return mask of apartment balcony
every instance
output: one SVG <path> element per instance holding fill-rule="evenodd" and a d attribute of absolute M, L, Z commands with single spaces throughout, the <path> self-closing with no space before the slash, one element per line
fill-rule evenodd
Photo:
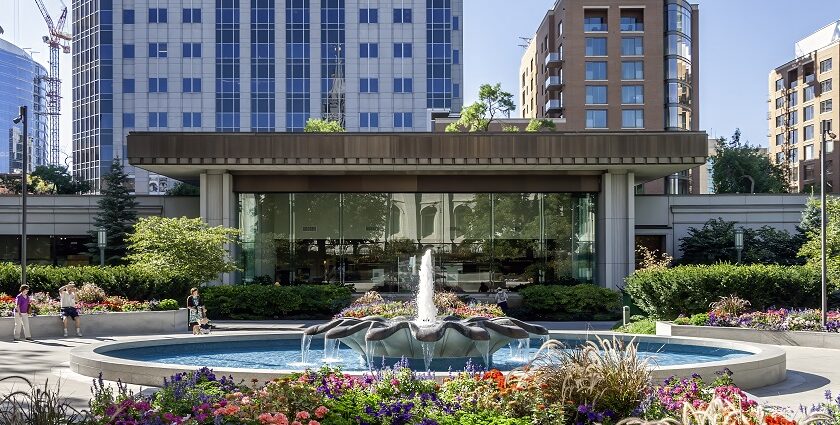
<path fill-rule="evenodd" d="M 562 88 L 563 84 L 564 84 L 562 76 L 549 76 L 545 82 L 545 86 L 547 90 L 556 90 Z"/>
<path fill-rule="evenodd" d="M 555 113 L 562 112 L 563 109 L 562 100 L 553 99 L 551 100 L 550 100 L 546 103 L 545 108 L 546 113 Z"/>
<path fill-rule="evenodd" d="M 553 52 L 555 53 L 547 53 L 545 63 L 546 67 L 553 68 L 560 67 L 562 63 L 562 55 L 559 53 Z"/>

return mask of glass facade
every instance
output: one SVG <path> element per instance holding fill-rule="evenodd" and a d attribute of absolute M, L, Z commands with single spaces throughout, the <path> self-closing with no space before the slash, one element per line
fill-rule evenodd
<path fill-rule="evenodd" d="M 251 130 L 255 132 L 272 132 L 276 130 L 275 105 L 276 81 L 275 44 L 275 0 L 251 0 Z"/>
<path fill-rule="evenodd" d="M 673 130 L 688 130 L 692 128 L 692 121 L 693 117 L 690 86 L 692 81 L 691 68 L 692 55 L 691 27 L 692 15 L 691 6 L 681 0 L 669 0 L 666 5 L 665 18 L 666 25 L 665 60 L 666 93 L 665 122 L 666 129 Z"/>
<path fill-rule="evenodd" d="M 452 0 L 426 0 L 427 54 L 427 108 L 451 108 L 453 97 L 453 76 L 452 71 L 453 60 L 452 50 L 453 52 L 452 39 L 453 27 Z"/>
<path fill-rule="evenodd" d="M 46 88 L 41 77 L 46 76 L 46 69 L 37 63 L 23 50 L 4 40 L 0 40 L 0 117 L 4 117 L 0 124 L 0 173 L 10 173 L 22 168 L 23 154 L 23 140 L 22 125 L 13 125 L 12 118 L 19 116 L 19 107 L 25 104 L 28 108 L 28 116 L 30 144 L 30 170 L 47 162 L 47 120 L 44 114 L 46 106 L 45 100 Z"/>
<path fill-rule="evenodd" d="M 511 287 L 531 283 L 569 280 L 593 281 L 595 270 L 596 195 L 587 193 L 488 193 L 466 194 L 442 193 L 244 193 L 239 195 L 239 224 L 242 234 L 241 265 L 246 281 L 335 283 L 353 284 L 357 291 L 377 290 L 395 292 L 412 290 L 422 254 L 427 249 L 434 249 L 437 284 L 466 292 L 477 292 L 482 285 Z"/>
<path fill-rule="evenodd" d="M 215 57 L 216 71 L 216 131 L 225 132 L 235 132 L 240 130 L 240 99 L 241 95 L 239 58 L 240 54 L 240 6 L 238 0 L 216 0 L 216 18 L 215 31 L 216 53 Z"/>
<path fill-rule="evenodd" d="M 303 131 L 305 124 L 309 117 L 310 83 L 310 0 L 286 0 L 286 7 L 286 92 L 286 131 Z"/>

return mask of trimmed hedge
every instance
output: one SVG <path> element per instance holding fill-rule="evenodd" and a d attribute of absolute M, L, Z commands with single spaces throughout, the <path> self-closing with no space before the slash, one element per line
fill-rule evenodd
<path fill-rule="evenodd" d="M 157 272 L 144 270 L 140 268 L 124 266 L 105 267 L 93 266 L 76 266 L 66 267 L 60 266 L 30 265 L 27 269 L 27 282 L 31 288 L 31 292 L 47 292 L 56 296 L 58 288 L 70 282 L 74 282 L 80 285 L 84 283 L 92 283 L 100 287 L 109 295 L 115 295 L 134 300 L 167 299 L 185 299 L 190 288 L 190 282 L 182 281 Z M 19 291 L 21 270 L 19 265 L 11 263 L 0 263 L 0 293 L 15 295 Z"/>
<path fill-rule="evenodd" d="M 775 307 L 795 307 L 802 308 L 818 306 L 820 294 L 820 273 L 818 269 L 806 266 L 752 265 L 735 265 L 722 263 L 713 265 L 680 266 L 672 268 L 656 268 L 637 271 L 626 279 L 625 291 L 630 294 L 637 306 L 652 316 L 664 319 L 673 319 L 680 315 L 690 315 L 708 312 L 710 303 L 717 301 L 720 297 L 734 295 L 750 301 L 752 308 L 760 310 Z"/>
<path fill-rule="evenodd" d="M 213 286 L 202 288 L 202 297 L 210 319 L 256 320 L 290 318 L 330 318 L 352 302 L 352 291 L 346 286 L 328 284 L 323 285 L 274 286 L 270 285 L 239 285 Z"/>
<path fill-rule="evenodd" d="M 523 298 L 522 314 L 529 320 L 557 320 L 561 321 L 578 320 L 614 320 L 620 318 L 621 304 L 621 295 L 617 292 L 591 284 L 582 284 L 573 286 L 545 285 L 529 285 L 519 291 Z"/>

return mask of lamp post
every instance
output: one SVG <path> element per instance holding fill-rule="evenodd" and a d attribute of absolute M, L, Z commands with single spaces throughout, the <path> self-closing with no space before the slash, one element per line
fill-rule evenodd
<path fill-rule="evenodd" d="M 833 148 L 833 143 L 837 136 L 831 132 L 827 122 L 825 120 L 822 124 L 823 130 L 820 153 L 820 169 L 821 173 L 820 192 L 820 207 L 821 205 L 820 229 L 821 283 L 821 326 L 825 328 L 827 321 L 827 312 L 828 308 L 827 301 L 827 280 L 826 235 L 827 220 L 826 203 L 826 162 L 828 139 L 831 139 Z"/>
<path fill-rule="evenodd" d="M 29 155 L 28 152 L 28 119 L 27 106 L 24 105 L 19 107 L 19 116 L 13 119 L 13 124 L 18 124 L 22 123 L 23 129 L 21 187 L 22 216 L 21 217 L 21 285 L 27 284 L 27 276 L 26 272 L 27 258 L 27 228 L 26 224 L 27 220 L 27 196 L 28 188 L 27 184 Z"/>
<path fill-rule="evenodd" d="M 737 264 L 740 264 L 741 262 L 742 251 L 744 247 L 744 228 L 740 227 L 735 230 L 735 248 L 737 252 Z"/>
<path fill-rule="evenodd" d="M 97 245 L 99 249 L 100 253 L 100 265 L 103 266 L 105 265 L 105 249 L 107 245 L 107 231 L 103 228 L 99 228 L 97 231 Z"/>

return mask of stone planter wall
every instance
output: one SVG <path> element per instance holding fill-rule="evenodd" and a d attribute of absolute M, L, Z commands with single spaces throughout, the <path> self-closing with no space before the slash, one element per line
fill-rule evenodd
<path fill-rule="evenodd" d="M 187 325 L 187 309 L 181 309 L 170 311 L 140 312 L 119 312 L 95 314 L 84 314 L 80 316 L 82 333 L 86 337 L 93 337 L 131 335 L 156 335 L 188 332 Z M 33 339 L 63 337 L 63 324 L 60 316 L 36 316 L 28 318 Z M 13 336 L 14 318 L 10 317 L 0 318 L 0 340 L 11 340 Z M 69 335 L 75 335 L 75 327 L 74 323 L 68 323 L 68 329 Z"/>
<path fill-rule="evenodd" d="M 678 325 L 668 322 L 656 322 L 656 334 L 662 336 L 683 336 L 733 340 L 774 345 L 799 346 L 819 348 L 840 349 L 840 333 L 793 331 L 776 331 L 741 328 L 702 326 Z"/>

